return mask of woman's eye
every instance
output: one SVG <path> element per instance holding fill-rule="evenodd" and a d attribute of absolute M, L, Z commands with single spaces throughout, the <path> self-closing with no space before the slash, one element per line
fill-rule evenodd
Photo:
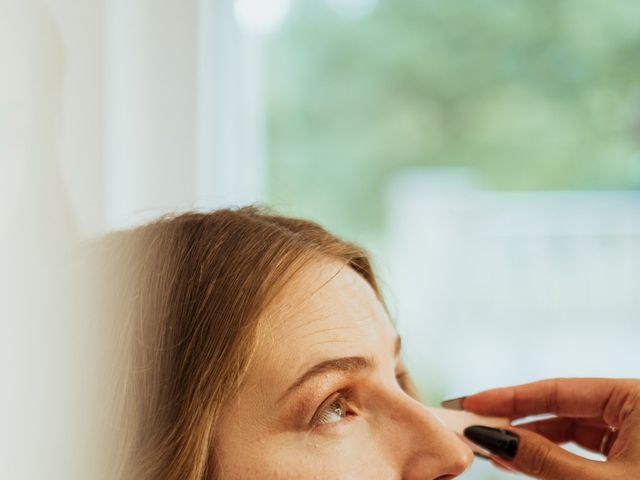
<path fill-rule="evenodd" d="M 347 406 L 346 401 L 343 396 L 339 396 L 334 399 L 319 412 L 316 423 L 319 424 L 327 424 L 339 422 L 347 416 Z"/>

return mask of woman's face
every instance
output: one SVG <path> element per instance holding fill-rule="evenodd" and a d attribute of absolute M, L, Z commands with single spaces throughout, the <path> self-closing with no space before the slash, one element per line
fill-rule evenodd
<path fill-rule="evenodd" d="M 399 340 L 390 319 L 368 283 L 352 269 L 330 261 L 316 262 L 302 271 L 287 285 L 266 316 L 258 347 L 244 388 L 222 416 L 216 437 L 217 453 L 223 479 L 320 479 L 325 480 L 386 479 L 449 479 L 461 474 L 471 463 L 473 453 L 456 435 L 445 429 L 427 409 L 403 389 L 404 368 L 399 353 Z"/>

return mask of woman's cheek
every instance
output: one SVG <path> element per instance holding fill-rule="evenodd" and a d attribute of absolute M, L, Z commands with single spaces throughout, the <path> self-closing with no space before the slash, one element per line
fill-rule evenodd
<path fill-rule="evenodd" d="M 389 460 L 389 451 L 392 446 L 386 441 L 377 437 L 374 432 L 366 431 L 356 435 L 347 442 L 339 447 L 343 457 L 342 470 L 343 474 L 339 478 L 347 480 L 384 479 L 396 478 L 398 474 L 397 470 Z"/>
<path fill-rule="evenodd" d="M 349 428 L 348 434 L 331 438 L 324 438 L 313 445 L 313 457 L 319 469 L 324 467 L 324 478 L 346 480 L 367 480 L 387 478 L 395 478 L 397 472 L 392 471 L 392 466 L 387 462 L 389 445 L 382 442 L 368 429 L 368 425 L 355 421 Z"/>
<path fill-rule="evenodd" d="M 385 464 L 385 448 L 364 432 L 357 428 L 344 435 L 339 435 L 335 432 L 329 433 L 311 433 L 303 437 L 276 440 L 269 448 L 257 457 L 263 465 L 261 478 L 285 480 L 304 479 L 345 480 L 368 480 L 380 478 L 392 478 L 395 472 L 391 472 L 390 465 Z"/>

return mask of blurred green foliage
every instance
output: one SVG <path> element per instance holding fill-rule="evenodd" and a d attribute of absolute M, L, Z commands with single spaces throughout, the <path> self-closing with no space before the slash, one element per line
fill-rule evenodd
<path fill-rule="evenodd" d="M 629 0 L 379 0 L 371 12 L 359 18 L 341 15 L 324 0 L 298 0 L 287 24 L 270 40 L 268 50 L 269 86 L 269 179 L 271 203 L 285 211 L 313 218 L 341 234 L 359 239 L 375 238 L 384 229 L 383 190 L 393 171 L 406 166 L 469 166 L 481 173 L 489 188 L 501 190 L 590 189 L 631 189 L 640 187 L 640 1 Z"/>

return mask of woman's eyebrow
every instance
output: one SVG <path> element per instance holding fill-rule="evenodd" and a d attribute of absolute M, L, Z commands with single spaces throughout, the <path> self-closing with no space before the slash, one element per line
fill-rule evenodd
<path fill-rule="evenodd" d="M 296 380 L 285 392 L 282 396 L 279 401 L 281 401 L 295 390 L 299 388 L 304 384 L 317 376 L 330 372 L 341 372 L 345 373 L 364 370 L 373 369 L 375 363 L 372 358 L 357 356 L 325 360 L 311 367 Z"/>
<path fill-rule="evenodd" d="M 279 400 L 280 402 L 294 391 L 310 380 L 320 375 L 330 372 L 341 372 L 345 373 L 373 369 L 375 366 L 375 361 L 372 357 L 352 356 L 326 360 L 319 363 L 311 367 L 296 380 L 284 393 Z M 401 340 L 399 336 L 394 340 L 394 358 L 400 354 L 401 344 Z"/>

